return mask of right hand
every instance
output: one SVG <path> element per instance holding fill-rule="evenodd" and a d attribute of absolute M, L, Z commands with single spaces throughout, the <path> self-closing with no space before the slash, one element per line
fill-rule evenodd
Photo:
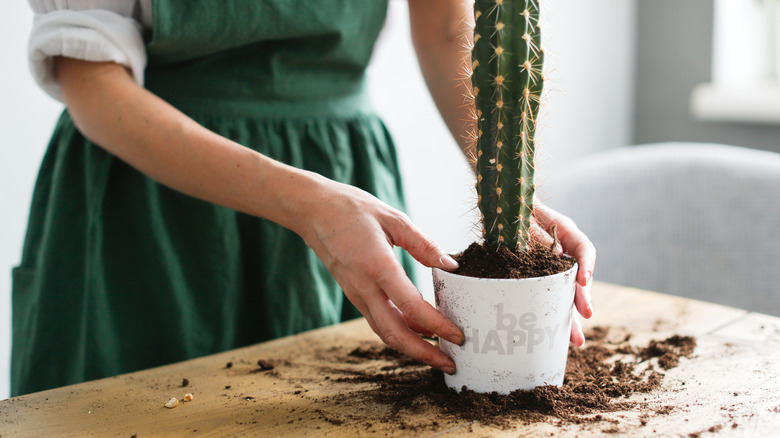
<path fill-rule="evenodd" d="M 596 249 L 589 239 L 577 226 L 572 219 L 542 204 L 537 202 L 535 206 L 532 229 L 535 238 L 546 245 L 552 244 L 554 240 L 547 232 L 555 225 L 558 227 L 559 243 L 556 248 L 558 253 L 565 252 L 576 259 L 578 264 L 578 272 L 576 278 L 575 298 L 574 303 L 579 315 L 573 314 L 570 341 L 579 348 L 585 344 L 585 338 L 579 316 L 590 318 L 594 312 L 591 298 L 592 276 L 596 259 Z"/>
<path fill-rule="evenodd" d="M 457 263 L 419 230 L 405 214 L 387 205 L 368 193 L 357 188 L 327 180 L 320 187 L 315 211 L 309 214 L 299 233 L 315 252 L 342 287 L 347 297 L 365 317 L 371 327 L 387 345 L 411 357 L 449 374 L 455 373 L 455 363 L 439 349 L 420 337 L 436 335 L 459 346 L 465 341 L 462 331 L 424 299 L 409 279 L 395 255 L 393 247 L 399 245 L 425 266 L 451 271 L 457 268 Z"/>

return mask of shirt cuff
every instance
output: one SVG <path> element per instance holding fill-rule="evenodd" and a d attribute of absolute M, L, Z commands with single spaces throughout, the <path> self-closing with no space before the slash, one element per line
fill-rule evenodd
<path fill-rule="evenodd" d="M 30 69 L 36 81 L 46 93 L 63 103 L 62 92 L 54 76 L 53 59 L 56 55 L 94 62 L 115 62 L 128 68 L 139 85 L 143 86 L 144 72 L 147 60 L 141 25 L 135 20 L 107 10 L 91 9 L 93 10 L 58 10 L 35 15 L 28 47 L 28 58 Z"/>

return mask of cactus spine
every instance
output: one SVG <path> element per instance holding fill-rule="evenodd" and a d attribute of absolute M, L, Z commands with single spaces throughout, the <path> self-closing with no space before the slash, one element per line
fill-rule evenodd
<path fill-rule="evenodd" d="M 533 211 L 535 135 L 541 93 L 543 88 L 541 39 L 539 21 L 539 0 L 476 0 L 474 7 L 475 20 L 474 45 L 472 52 L 472 81 L 477 117 L 477 189 L 483 226 L 483 237 L 488 244 L 505 245 L 511 250 L 527 251 L 529 244 L 530 219 Z"/>

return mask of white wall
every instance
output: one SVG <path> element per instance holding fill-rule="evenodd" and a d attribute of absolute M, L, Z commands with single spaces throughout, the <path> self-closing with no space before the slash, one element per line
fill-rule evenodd
<path fill-rule="evenodd" d="M 540 164 L 542 175 L 554 171 L 555 166 L 587 153 L 628 144 L 631 134 L 634 40 L 634 0 L 618 2 L 611 0 L 555 0 L 545 9 L 546 45 L 548 52 L 548 94 L 540 139 L 543 145 L 542 157 L 549 157 Z M 408 34 L 407 5 L 401 1 L 392 1 L 388 26 L 371 67 L 373 97 L 396 139 L 405 176 L 411 215 L 418 225 L 447 251 L 458 252 L 477 238 L 475 198 L 472 192 L 473 183 L 466 163 L 437 113 L 418 70 Z M 36 89 L 27 72 L 25 50 L 32 15 L 24 1 L 8 2 L 0 16 L 0 57 L 4 65 L 0 71 L 0 399 L 9 395 L 8 364 L 10 352 L 10 268 L 18 262 L 34 178 L 49 135 L 61 106 Z M 428 270 L 420 269 L 421 288 L 427 299 L 432 297 Z M 543 177 L 539 191 L 544 196 Z"/>
<path fill-rule="evenodd" d="M 636 49 L 636 0 L 630 0 L 549 0 L 544 2 L 542 23 L 546 32 L 543 45 L 546 49 L 546 76 L 547 102 L 543 109 L 540 132 L 541 152 L 548 160 L 540 163 L 543 176 L 565 162 L 596 151 L 631 144 L 633 136 L 634 76 Z M 543 196 L 543 177 L 540 188 Z"/>

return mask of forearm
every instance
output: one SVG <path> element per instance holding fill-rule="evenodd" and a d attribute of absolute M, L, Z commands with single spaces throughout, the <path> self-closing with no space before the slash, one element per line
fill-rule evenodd
<path fill-rule="evenodd" d="M 304 195 L 315 195 L 321 177 L 282 164 L 206 129 L 161 99 L 136 84 L 124 67 L 111 63 L 93 63 L 59 57 L 56 64 L 57 79 L 62 89 L 68 109 L 76 125 L 86 137 L 156 181 L 191 196 L 271 220 L 299 232 L 297 218 L 303 217 L 312 198 Z"/>
<path fill-rule="evenodd" d="M 472 37 L 470 24 L 474 0 L 409 0 L 411 32 L 413 42 L 420 66 L 428 88 L 448 128 L 465 153 L 471 144 L 470 136 L 473 132 L 475 121 L 466 97 L 470 81 L 467 75 L 467 67 L 470 63 L 470 55 L 468 48 Z"/>

